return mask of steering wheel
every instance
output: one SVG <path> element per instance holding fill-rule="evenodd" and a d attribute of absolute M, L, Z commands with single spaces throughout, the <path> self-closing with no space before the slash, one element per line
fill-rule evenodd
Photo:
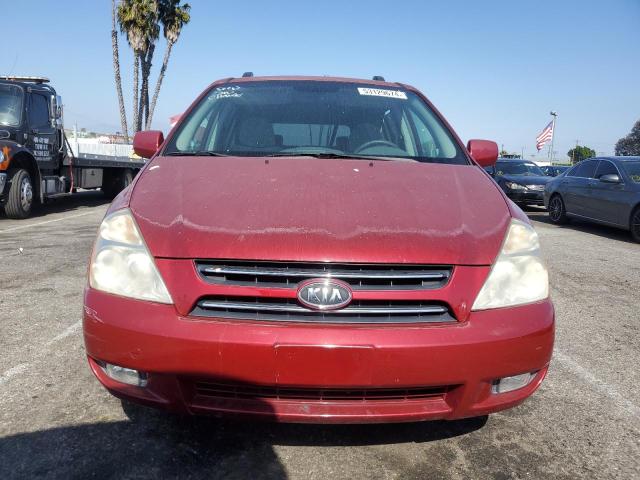
<path fill-rule="evenodd" d="M 360 152 L 363 150 L 376 146 L 385 146 L 394 148 L 398 149 L 398 146 L 392 142 L 384 140 L 373 140 L 365 143 L 360 146 L 356 151 L 356 153 Z"/>

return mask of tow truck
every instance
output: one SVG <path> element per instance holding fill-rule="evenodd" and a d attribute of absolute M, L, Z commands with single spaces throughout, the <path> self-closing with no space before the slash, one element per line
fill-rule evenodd
<path fill-rule="evenodd" d="M 74 153 L 64 132 L 62 100 L 47 78 L 39 77 L 0 76 L 0 205 L 8 218 L 19 219 L 28 218 L 35 202 L 43 204 L 52 199 L 72 194 L 79 189 L 101 189 L 108 198 L 113 198 L 130 183 L 144 164 L 144 160 L 127 156 L 117 156 Z"/>

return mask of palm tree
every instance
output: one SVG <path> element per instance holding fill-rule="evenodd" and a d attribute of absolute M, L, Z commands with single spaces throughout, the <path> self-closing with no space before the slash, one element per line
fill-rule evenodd
<path fill-rule="evenodd" d="M 157 32 L 158 5 L 156 0 L 123 0 L 117 8 L 117 15 L 121 30 L 126 36 L 128 42 L 134 52 L 133 91 L 133 126 L 134 132 L 140 131 L 142 122 L 141 113 L 141 104 L 139 100 L 139 75 L 142 68 L 143 80 L 148 79 L 147 68 L 147 53 L 149 49 L 149 45 L 153 42 L 154 32 Z M 155 33 L 156 39 L 159 33 Z"/>
<path fill-rule="evenodd" d="M 190 5 L 187 3 L 180 5 L 180 0 L 160 0 L 159 3 L 160 10 L 158 15 L 163 26 L 163 31 L 167 44 L 162 66 L 157 81 L 152 101 L 147 115 L 146 128 L 150 128 L 156 104 L 167 67 L 173 45 L 177 42 L 180 36 L 182 28 L 190 21 Z"/>
<path fill-rule="evenodd" d="M 146 51 L 141 60 L 142 65 L 141 72 L 142 80 L 140 92 L 140 102 L 139 106 L 140 114 L 140 126 L 146 125 L 146 118 L 148 117 L 149 107 L 149 78 L 151 71 L 153 57 L 155 49 L 155 40 L 149 43 Z"/>
<path fill-rule="evenodd" d="M 112 41 L 113 61 L 114 75 L 119 105 L 121 124 L 121 129 L 126 141 L 128 141 L 128 129 L 123 95 L 119 61 L 118 34 L 116 28 L 116 0 L 112 0 L 112 28 L 111 35 Z"/>
<path fill-rule="evenodd" d="M 145 46 L 140 59 L 141 65 L 141 82 L 139 112 L 139 122 L 137 127 L 140 131 L 143 125 L 146 125 L 149 109 L 149 78 L 151 71 L 153 57 L 155 49 L 155 44 L 159 36 L 159 8 L 157 0 L 154 0 L 145 11 L 144 23 L 145 39 Z"/>

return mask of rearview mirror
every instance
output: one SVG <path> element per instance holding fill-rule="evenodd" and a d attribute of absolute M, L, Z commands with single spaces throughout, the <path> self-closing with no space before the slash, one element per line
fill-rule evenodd
<path fill-rule="evenodd" d="M 498 157 L 498 147 L 496 142 L 485 140 L 471 139 L 467 145 L 467 149 L 474 161 L 482 167 L 489 167 L 495 165 Z"/>
<path fill-rule="evenodd" d="M 599 177 L 600 182 L 613 184 L 622 183 L 618 174 L 606 174 Z"/>
<path fill-rule="evenodd" d="M 133 144 L 133 149 L 136 154 L 143 158 L 150 158 L 157 152 L 164 141 L 164 134 L 160 131 L 156 131 L 150 130 L 148 131 L 140 131 L 135 134 Z"/>

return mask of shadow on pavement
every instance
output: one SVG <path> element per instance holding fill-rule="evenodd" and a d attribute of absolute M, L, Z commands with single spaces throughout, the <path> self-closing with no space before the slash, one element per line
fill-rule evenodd
<path fill-rule="evenodd" d="M 55 213 L 69 212 L 79 210 L 88 207 L 92 207 L 109 204 L 111 200 L 107 199 L 101 191 L 93 191 L 84 191 L 78 192 L 72 195 L 61 197 L 50 201 L 45 204 L 35 204 L 29 218 L 31 219 L 46 216 Z M 4 209 L 0 207 L 0 220 L 7 218 L 4 212 Z"/>
<path fill-rule="evenodd" d="M 254 432 L 262 437 L 269 438 L 275 445 L 302 446 L 354 446 L 383 445 L 405 443 L 422 443 L 445 439 L 467 434 L 482 428 L 487 422 L 488 416 L 479 417 L 455 421 L 432 421 L 411 423 L 385 424 L 335 425 L 277 424 L 264 423 L 256 425 L 246 425 L 245 429 L 247 433 Z"/>
<path fill-rule="evenodd" d="M 558 226 L 556 228 L 569 229 L 585 233 L 596 235 L 605 238 L 635 244 L 629 231 L 624 230 L 595 223 L 575 219 L 571 218 L 567 224 Z M 527 212 L 528 215 L 531 221 L 547 224 L 555 226 L 550 220 L 547 214 L 542 214 Z"/>
<path fill-rule="evenodd" d="M 448 422 L 428 422 L 405 424 L 361 425 L 315 425 L 239 422 L 205 417 L 183 418 L 150 409 L 124 404 L 129 421 L 87 424 L 26 433 L 0 438 L 0 479 L 25 478 L 192 478 L 287 478 L 286 472 L 274 450 L 273 445 L 310 446 L 353 446 L 411 442 L 427 442 L 466 434 L 481 428 L 487 421 L 487 417 Z"/>

